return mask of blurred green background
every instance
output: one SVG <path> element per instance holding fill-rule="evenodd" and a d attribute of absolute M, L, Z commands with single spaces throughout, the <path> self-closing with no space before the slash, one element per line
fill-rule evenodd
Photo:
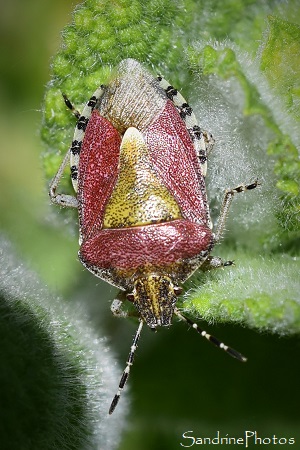
<path fill-rule="evenodd" d="M 219 429 L 223 435 L 242 437 L 245 430 L 257 431 L 259 437 L 294 437 L 297 443 L 292 448 L 300 448 L 300 394 L 299 387 L 300 367 L 298 338 L 281 338 L 231 326 L 210 326 L 209 331 L 235 347 L 250 358 L 246 364 L 241 364 L 201 340 L 193 330 L 187 331 L 186 325 L 175 323 L 170 329 L 154 334 L 144 329 L 128 388 L 132 399 L 128 423 L 119 450 L 165 450 L 181 448 L 182 432 L 193 430 L 195 436 L 214 436 Z M 137 323 L 129 321 L 119 321 L 111 318 L 108 300 L 114 298 L 114 290 L 85 272 L 77 260 L 77 235 L 65 231 L 68 226 L 64 217 L 54 220 L 47 194 L 47 188 L 41 160 L 42 146 L 39 135 L 45 86 L 50 78 L 50 60 L 61 44 L 60 31 L 70 21 L 74 2 L 68 1 L 11 0 L 5 3 L 1 1 L 0 32 L 1 77 L 0 82 L 0 125 L 1 147 L 0 180 L 1 185 L 0 208 L 0 229 L 13 243 L 17 252 L 40 276 L 50 288 L 72 301 L 79 298 L 85 299 L 101 335 L 109 336 L 110 342 L 118 356 L 121 366 L 125 361 Z M 2 450 L 14 449 L 13 445 Z M 107 299 L 101 302 L 103 295 Z"/>
<path fill-rule="evenodd" d="M 0 90 L 1 112 L 1 134 L 2 138 L 0 175 L 1 191 L 1 227 L 34 268 L 53 286 L 62 287 L 64 277 L 60 277 L 59 265 L 71 266 L 74 258 L 67 259 L 72 250 L 68 251 L 68 247 L 76 248 L 76 243 L 56 232 L 51 224 L 47 223 L 48 206 L 47 187 L 42 169 L 41 155 L 43 148 L 39 136 L 42 116 L 42 108 L 45 85 L 49 80 L 51 58 L 61 43 L 60 35 L 63 25 L 70 20 L 73 2 L 45 1 L 13 1 L 9 3 L 2 2 L 0 19 L 1 71 Z"/>

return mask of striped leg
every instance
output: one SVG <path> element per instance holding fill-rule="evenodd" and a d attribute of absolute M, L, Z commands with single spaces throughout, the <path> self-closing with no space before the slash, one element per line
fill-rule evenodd
<path fill-rule="evenodd" d="M 133 341 L 127 361 L 125 370 L 124 371 L 122 375 L 119 383 L 119 387 L 117 393 L 114 397 L 110 406 L 109 411 L 110 416 L 114 411 L 118 403 L 123 389 L 128 379 L 130 371 L 130 369 L 133 363 L 134 359 L 135 352 L 137 348 L 137 344 L 142 330 L 143 324 L 144 323 L 141 319 L 138 328 L 134 337 Z"/>
<path fill-rule="evenodd" d="M 168 99 L 172 101 L 185 124 L 194 146 L 201 168 L 203 176 L 206 177 L 207 165 L 207 155 L 211 150 L 213 146 L 214 140 L 211 134 L 207 132 L 205 132 L 199 127 L 198 122 L 191 106 L 186 101 L 179 91 L 172 86 L 160 74 L 157 78 L 160 86 L 165 92 Z"/>
<path fill-rule="evenodd" d="M 72 112 L 74 116 L 78 119 L 79 119 L 81 115 L 79 111 L 75 109 L 73 105 L 69 99 L 66 94 L 62 93 L 62 95 L 64 99 L 66 105 Z"/>
<path fill-rule="evenodd" d="M 123 291 L 120 291 L 116 299 L 114 299 L 111 305 L 111 311 L 114 316 L 120 318 L 135 317 L 139 317 L 137 310 L 135 309 L 132 311 L 128 311 L 124 309 L 124 303 L 128 301 L 128 299 L 124 293 Z"/>
<path fill-rule="evenodd" d="M 49 187 L 49 195 L 52 202 L 61 206 L 65 207 L 69 207 L 78 208 L 78 203 L 76 197 L 70 195 L 57 193 L 57 188 L 63 175 L 65 168 L 69 164 L 70 160 L 71 149 L 69 149 L 62 162 L 56 174 L 52 180 Z"/>
<path fill-rule="evenodd" d="M 84 107 L 81 114 L 75 109 L 69 99 L 64 95 L 66 105 L 73 113 L 78 119 L 75 129 L 73 139 L 70 150 L 70 161 L 71 179 L 74 190 L 77 194 L 78 186 L 78 168 L 79 164 L 81 147 L 85 134 L 86 129 L 90 118 L 97 102 L 103 93 L 104 85 L 97 89 L 89 100 Z"/>
<path fill-rule="evenodd" d="M 242 362 L 246 362 L 247 358 L 243 356 L 243 355 L 232 348 L 226 345 L 216 338 L 200 328 L 198 325 L 188 318 L 182 315 L 177 308 L 175 308 L 174 313 L 182 320 L 183 320 L 187 323 L 192 326 L 192 328 L 196 330 L 200 335 L 204 337 L 210 342 L 219 348 L 223 349 L 226 353 Z"/>
<path fill-rule="evenodd" d="M 52 202 L 64 207 L 71 207 L 78 208 L 78 203 L 76 197 L 70 195 L 57 193 L 57 188 L 63 175 L 65 169 L 70 162 L 71 155 L 74 150 L 74 146 L 72 142 L 72 145 L 69 149 L 62 162 L 56 174 L 52 180 L 49 189 L 49 195 Z M 62 93 L 66 106 L 70 109 L 75 117 L 79 120 L 81 115 L 79 111 L 75 109 L 73 105 L 66 95 L 66 94 Z M 71 174 L 72 177 L 72 171 Z"/>
<path fill-rule="evenodd" d="M 219 268 L 223 268 L 225 267 L 234 265 L 234 261 L 230 260 L 223 260 L 219 257 L 213 256 L 208 256 L 204 262 L 201 266 L 201 271 L 208 271 Z"/>
<path fill-rule="evenodd" d="M 78 169 L 81 145 L 84 137 L 85 132 L 88 122 L 96 103 L 103 93 L 104 86 L 100 86 L 86 104 L 81 115 L 78 110 L 76 110 L 71 102 L 65 94 L 62 94 L 66 105 L 78 120 L 76 125 L 72 144 L 63 160 L 63 161 L 59 168 L 57 173 L 51 182 L 49 190 L 49 195 L 52 202 L 61 206 L 77 208 L 78 204 L 76 197 L 71 195 L 57 193 L 57 189 L 66 167 L 70 162 L 71 178 L 74 190 L 77 194 L 77 183 Z"/>
<path fill-rule="evenodd" d="M 254 182 L 248 185 L 242 185 L 238 186 L 235 188 L 226 190 L 222 205 L 220 214 L 215 235 L 215 242 L 218 242 L 222 236 L 224 229 L 226 220 L 229 210 L 232 201 L 235 194 L 249 190 L 255 189 L 260 183 L 256 179 Z"/>

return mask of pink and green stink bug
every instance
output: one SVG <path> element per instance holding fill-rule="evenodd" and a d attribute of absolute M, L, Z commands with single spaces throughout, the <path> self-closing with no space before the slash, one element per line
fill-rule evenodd
<path fill-rule="evenodd" d="M 51 201 L 59 205 L 78 208 L 80 237 L 79 259 L 85 267 L 95 275 L 118 287 L 123 293 L 112 304 L 112 312 L 119 316 L 127 316 L 122 307 L 125 300 L 134 303 L 139 319 L 139 324 L 119 386 L 109 410 L 110 414 L 114 411 L 128 377 L 144 322 L 154 331 L 158 326 L 170 326 L 174 314 L 188 323 L 204 337 L 240 361 L 246 361 L 245 357 L 201 329 L 189 319 L 181 314 L 176 305 L 177 298 L 182 290 L 181 285 L 200 267 L 204 270 L 226 266 L 232 263 L 210 255 L 211 250 L 220 239 L 231 202 L 236 193 L 253 189 L 258 185 L 258 181 L 226 190 L 216 231 L 212 232 L 205 182 L 207 154 L 213 144 L 212 136 L 199 128 L 192 109 L 178 92 L 161 77 L 154 77 L 132 58 L 120 62 L 114 77 L 110 83 L 97 89 L 80 115 L 64 95 L 66 104 L 72 110 L 78 119 L 72 144 L 50 186 Z M 70 161 L 71 177 L 76 197 L 57 193 L 57 188 L 65 168 Z"/>

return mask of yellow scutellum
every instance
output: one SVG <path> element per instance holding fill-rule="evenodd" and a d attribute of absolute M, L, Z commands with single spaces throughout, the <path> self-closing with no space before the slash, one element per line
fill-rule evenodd
<path fill-rule="evenodd" d="M 174 198 L 163 183 L 158 177 L 151 164 L 147 147 L 142 135 L 135 127 L 130 127 L 126 132 L 121 143 L 120 154 L 120 165 L 119 174 L 116 185 L 105 210 L 103 228 L 115 228 L 137 226 L 174 220 L 182 217 L 179 206 Z"/>

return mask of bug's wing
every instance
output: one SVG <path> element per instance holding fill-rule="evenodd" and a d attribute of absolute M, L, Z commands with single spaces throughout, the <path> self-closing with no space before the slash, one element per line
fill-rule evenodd
<path fill-rule="evenodd" d="M 103 216 L 105 206 L 111 194 L 117 178 L 120 146 L 121 139 L 119 134 L 109 121 L 100 115 L 99 111 L 94 110 L 89 121 L 81 148 L 78 177 L 78 192 L 79 214 L 81 241 L 102 228 Z"/>
<path fill-rule="evenodd" d="M 146 141 L 150 151 L 153 164 L 157 172 L 168 188 L 173 194 L 179 205 L 184 218 L 203 225 L 208 225 L 210 222 L 204 178 L 193 144 L 185 124 L 179 115 L 173 103 L 168 101 L 164 110 L 146 131 Z"/>

